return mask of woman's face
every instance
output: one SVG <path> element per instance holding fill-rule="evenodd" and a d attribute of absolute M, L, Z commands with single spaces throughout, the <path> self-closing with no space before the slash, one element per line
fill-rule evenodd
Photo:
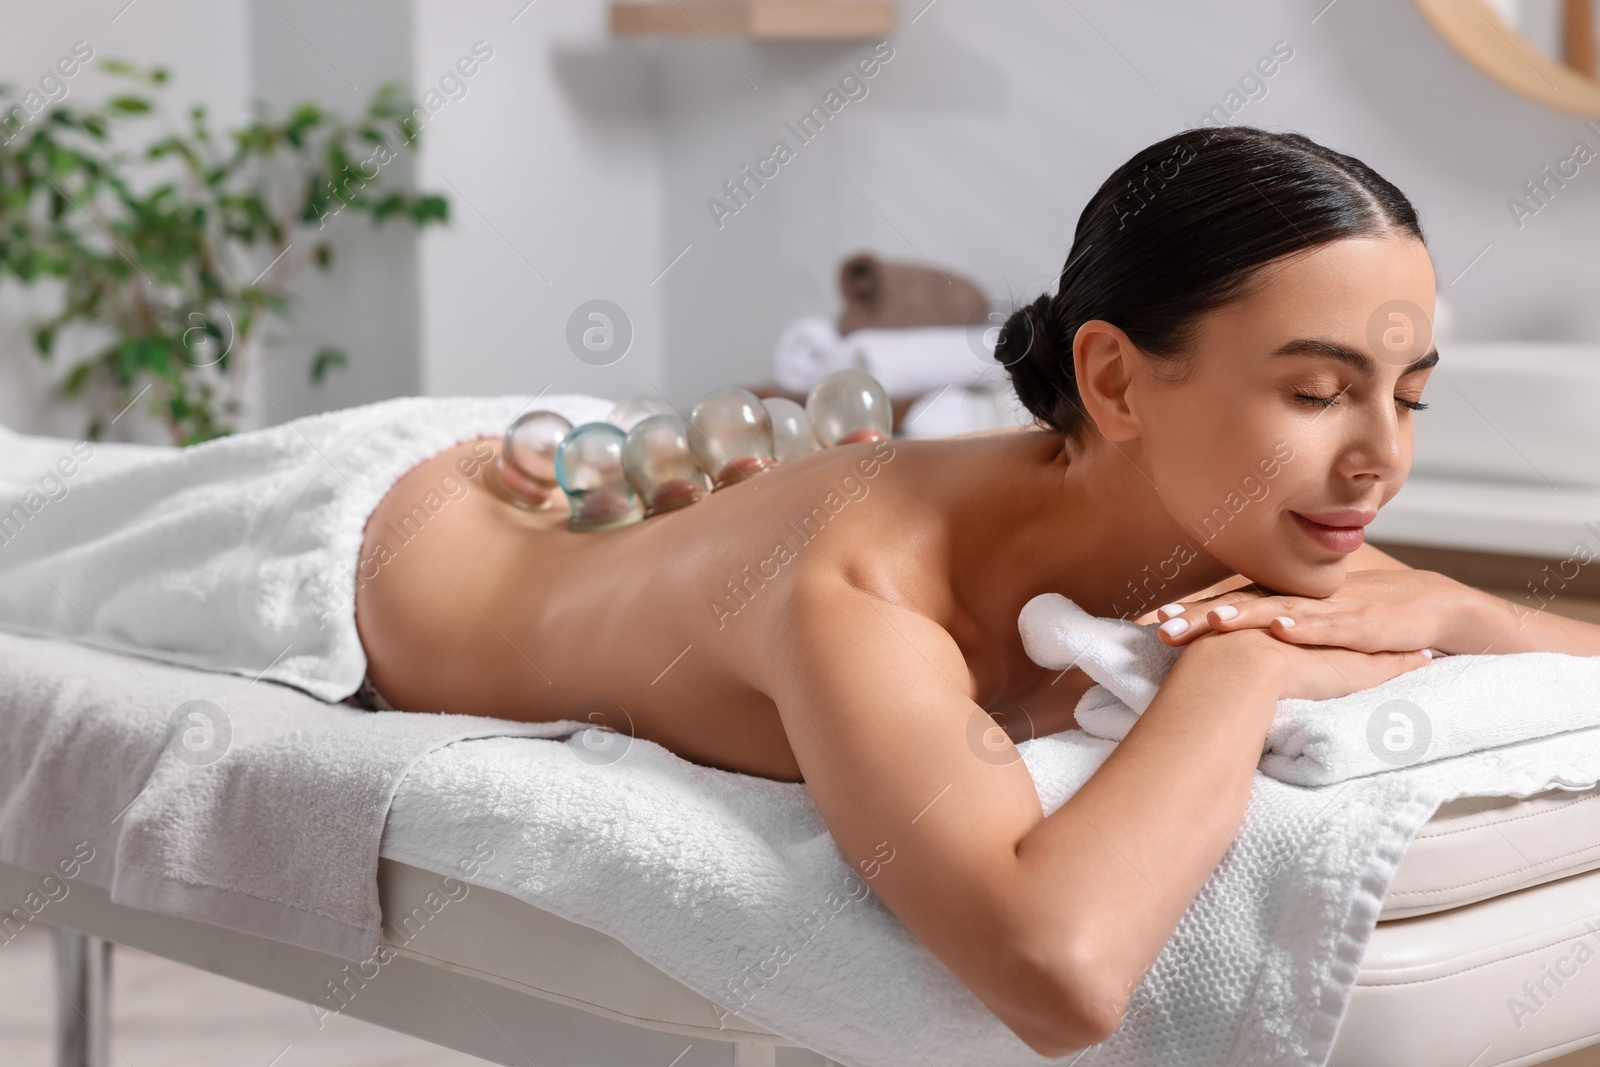
<path fill-rule="evenodd" d="M 1349 553 L 1362 543 L 1360 528 L 1401 489 L 1411 463 L 1414 412 L 1436 358 L 1431 334 L 1436 281 L 1424 245 L 1411 237 L 1341 240 L 1263 268 L 1249 295 L 1202 318 L 1194 357 L 1178 380 L 1155 360 L 1128 385 L 1145 463 L 1163 505 L 1200 551 L 1275 592 L 1326 597 L 1343 583 Z"/>

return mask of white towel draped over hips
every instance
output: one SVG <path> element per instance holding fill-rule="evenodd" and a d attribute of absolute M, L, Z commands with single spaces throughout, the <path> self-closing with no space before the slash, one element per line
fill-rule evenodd
<path fill-rule="evenodd" d="M 65 638 L 190 666 L 292 684 L 325 701 L 342 700 L 359 687 L 367 667 L 354 622 L 355 575 L 366 520 L 393 483 L 415 464 L 465 439 L 499 435 L 533 397 L 403 398 L 307 417 L 186 448 L 113 448 L 104 460 L 82 461 L 65 494 L 28 513 L 0 549 L 0 630 Z M 575 424 L 605 418 L 614 400 L 564 393 L 539 397 L 537 406 L 563 413 Z M 22 449 L 40 462 L 40 477 L 74 443 L 5 435 L 0 452 Z M 0 489 L 19 490 L 31 484 L 25 461 L 12 456 L 0 469 Z"/>

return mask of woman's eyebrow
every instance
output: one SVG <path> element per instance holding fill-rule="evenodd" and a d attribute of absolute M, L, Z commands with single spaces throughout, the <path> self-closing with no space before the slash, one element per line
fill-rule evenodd
<path fill-rule="evenodd" d="M 1376 365 L 1371 357 L 1358 350 L 1334 341 L 1312 338 L 1301 338 L 1286 342 L 1272 351 L 1271 356 L 1292 355 L 1306 355 L 1333 359 L 1353 366 L 1366 377 L 1372 377 Z M 1436 346 L 1425 355 L 1406 367 L 1401 376 L 1432 367 L 1440 360 Z"/>

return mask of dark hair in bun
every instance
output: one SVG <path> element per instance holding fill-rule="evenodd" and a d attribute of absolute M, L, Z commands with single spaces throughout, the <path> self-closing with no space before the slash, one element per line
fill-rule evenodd
<path fill-rule="evenodd" d="M 1042 295 L 1010 316 L 999 334 L 994 358 L 1007 367 L 1020 401 L 1044 424 L 1079 441 L 1092 425 L 1080 401 L 1073 360 L 1073 341 L 1080 325 L 1095 318 L 1114 323 L 1148 356 L 1177 361 L 1191 348 L 1201 315 L 1242 296 L 1254 273 L 1269 262 L 1341 239 L 1398 232 L 1424 240 L 1415 208 L 1397 188 L 1358 159 L 1321 146 L 1303 135 L 1232 126 L 1193 129 L 1157 142 L 1134 155 L 1102 184 L 1082 212 L 1055 295 Z"/>

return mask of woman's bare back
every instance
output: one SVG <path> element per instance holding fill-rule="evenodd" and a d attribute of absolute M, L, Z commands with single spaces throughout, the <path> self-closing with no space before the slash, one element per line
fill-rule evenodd
<path fill-rule="evenodd" d="M 689 507 L 609 532 L 575 533 L 565 529 L 565 507 L 531 513 L 510 506 L 492 491 L 493 441 L 464 442 L 424 462 L 398 481 L 369 519 L 362 554 L 356 617 L 374 683 L 396 706 L 541 721 L 564 718 L 592 721 L 653 741 L 694 762 L 794 782 L 803 777 L 771 692 L 787 672 L 855 669 L 846 665 L 810 662 L 804 649 L 785 647 L 779 622 L 791 611 L 797 589 L 830 586 L 844 598 L 917 617 L 899 628 L 912 649 L 938 628 L 961 649 L 965 673 L 945 679 L 995 716 L 1013 740 L 1063 729 L 1087 679 L 1038 668 L 1022 652 L 1013 610 L 1009 619 L 976 617 L 957 602 L 949 571 L 964 555 L 944 520 L 937 486 L 948 479 L 951 442 L 886 442 L 838 447 L 793 460 Z"/>

